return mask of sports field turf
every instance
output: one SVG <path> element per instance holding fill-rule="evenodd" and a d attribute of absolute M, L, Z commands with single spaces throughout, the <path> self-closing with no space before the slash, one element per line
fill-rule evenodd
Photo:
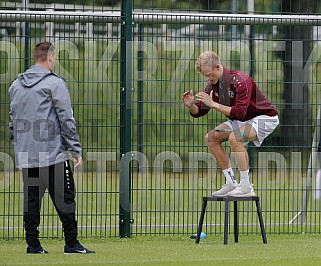
<path fill-rule="evenodd" d="M 230 236 L 229 245 L 223 245 L 223 236 L 209 236 L 201 241 L 198 245 L 191 239 L 187 236 L 134 236 L 130 239 L 109 238 L 107 239 L 83 239 L 81 242 L 87 247 L 96 251 L 96 254 L 63 255 L 63 250 L 64 240 L 42 240 L 42 246 L 51 253 L 40 255 L 26 255 L 26 245 L 23 240 L 18 240 L 0 241 L 1 248 L 0 259 L 0 265 L 235 265 L 239 266 L 252 265 L 266 265 L 273 266 L 302 265 L 306 266 L 315 265 L 320 265 L 321 261 L 321 239 L 320 235 L 304 235 L 268 235 L 268 245 L 263 244 L 259 235 L 240 235 L 239 239 L 239 243 L 233 243 L 233 237 Z"/>

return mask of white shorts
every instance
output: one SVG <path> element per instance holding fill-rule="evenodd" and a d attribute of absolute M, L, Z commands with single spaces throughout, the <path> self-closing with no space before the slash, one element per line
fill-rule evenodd
<path fill-rule="evenodd" d="M 231 120 L 224 122 L 227 126 L 233 130 L 238 130 L 238 129 L 246 124 L 250 124 L 255 130 L 257 134 L 257 140 L 253 141 L 253 142 L 257 147 L 261 146 L 261 145 L 265 138 L 273 132 L 278 125 L 279 123 L 278 115 L 274 116 L 261 115 L 247 121 Z"/>

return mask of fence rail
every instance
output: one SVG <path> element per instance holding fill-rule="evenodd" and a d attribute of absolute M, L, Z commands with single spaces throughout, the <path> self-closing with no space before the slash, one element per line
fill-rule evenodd
<path fill-rule="evenodd" d="M 321 16 L 317 15 L 279 15 L 249 14 L 222 14 L 202 13 L 166 12 L 150 12 L 146 11 L 133 11 L 133 21 L 136 23 L 155 23 L 178 24 L 176 23 L 203 24 L 211 24 L 238 25 L 297 25 L 320 26 Z M 46 11 L 33 11 L 9 10 L 0 10 L 0 21 L 12 21 L 17 22 L 32 21 L 36 22 L 57 21 L 80 22 L 84 23 L 89 22 L 97 22 L 97 20 L 103 22 L 121 22 L 121 11 L 89 11 L 85 12 Z"/>

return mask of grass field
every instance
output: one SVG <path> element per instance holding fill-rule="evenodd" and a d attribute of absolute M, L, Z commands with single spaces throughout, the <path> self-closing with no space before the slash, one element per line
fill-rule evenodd
<path fill-rule="evenodd" d="M 209 236 L 201 241 L 197 246 L 192 239 L 186 236 L 156 236 L 134 237 L 130 239 L 109 238 L 107 239 L 86 239 L 82 241 L 85 246 L 96 251 L 96 254 L 80 255 L 64 255 L 63 250 L 64 240 L 42 240 L 43 247 L 49 251 L 49 254 L 41 255 L 26 255 L 26 245 L 23 240 L 1 241 L 0 265 L 113 265 L 236 265 L 240 266 L 247 265 L 283 265 L 281 266 L 294 265 L 320 265 L 321 255 L 321 240 L 319 235 L 268 235 L 268 245 L 262 243 L 260 236 L 239 236 L 239 243 L 234 243 L 231 236 L 229 245 L 223 245 L 223 236 Z"/>

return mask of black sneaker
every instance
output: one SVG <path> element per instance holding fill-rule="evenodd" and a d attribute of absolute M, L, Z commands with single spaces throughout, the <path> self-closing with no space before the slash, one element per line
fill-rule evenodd
<path fill-rule="evenodd" d="M 77 239 L 76 245 L 74 247 L 70 247 L 67 245 L 65 245 L 64 250 L 64 254 L 87 254 L 96 253 L 93 251 L 89 250 L 81 245 L 79 241 Z"/>
<path fill-rule="evenodd" d="M 27 249 L 27 254 L 46 254 L 49 253 L 40 246 L 36 247 L 28 246 Z"/>

